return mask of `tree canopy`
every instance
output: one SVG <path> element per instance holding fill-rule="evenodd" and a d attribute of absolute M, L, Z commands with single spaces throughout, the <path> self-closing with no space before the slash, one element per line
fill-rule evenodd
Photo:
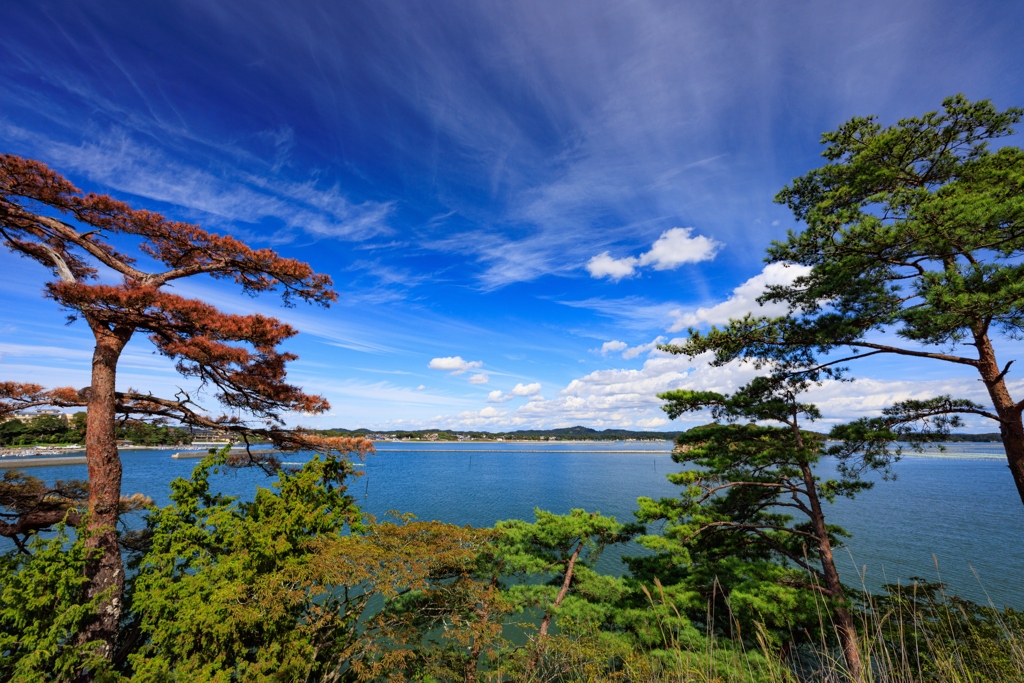
<path fill-rule="evenodd" d="M 86 540 L 90 547 L 103 552 L 87 553 L 90 599 L 104 595 L 104 605 L 82 639 L 100 642 L 105 656 L 112 656 L 117 638 L 125 577 L 116 532 L 121 496 L 121 464 L 117 449 L 116 417 L 175 422 L 232 431 L 243 437 L 254 433 L 283 449 L 305 448 L 344 455 L 349 449 L 364 452 L 371 446 L 363 440 L 322 438 L 286 427 L 283 417 L 286 412 L 321 413 L 330 407 L 323 397 L 306 393 L 287 381 L 286 365 L 297 357 L 277 347 L 297 333 L 291 326 L 269 316 L 228 314 L 203 301 L 167 292 L 162 288 L 184 278 L 200 276 L 231 280 L 249 295 L 279 290 L 287 306 L 295 299 L 326 306 L 338 298 L 327 275 L 315 273 L 309 265 L 265 249 L 253 249 L 234 238 L 211 233 L 195 225 L 174 221 L 149 211 L 135 209 L 111 197 L 82 191 L 43 163 L 3 153 L 0 157 L 0 240 L 9 251 L 39 263 L 54 276 L 44 286 L 44 295 L 87 323 L 95 339 L 89 387 L 46 387 L 31 383 L 0 382 L 0 418 L 16 410 L 43 405 L 87 407 L 85 442 L 89 475 Z M 171 397 L 117 386 L 117 366 L 122 351 L 136 333 L 145 334 L 159 353 L 173 361 L 178 372 L 212 391 L 222 410 L 239 413 L 234 417 L 211 415 L 184 389 Z"/>
<path fill-rule="evenodd" d="M 996 338 L 1019 339 L 1024 330 L 1024 150 L 1007 145 L 993 150 L 991 142 L 1012 134 L 1024 111 L 1016 107 L 1000 111 L 990 102 L 955 96 L 944 101 L 942 110 L 883 126 L 872 117 L 856 117 L 822 137 L 826 164 L 794 180 L 776 196 L 806 227 L 769 247 L 767 261 L 811 268 L 788 283 L 770 286 L 759 302 L 785 304 L 790 312 L 781 317 L 747 316 L 706 332 L 692 330 L 684 346 L 666 348 L 691 353 L 712 351 L 719 365 L 741 357 L 762 366 L 795 363 L 835 377 L 841 376 L 851 361 L 884 354 L 948 362 L 976 369 L 985 385 L 993 410 L 962 397 L 947 403 L 948 413 L 981 415 L 998 423 L 1014 480 L 1024 503 L 1024 401 L 1012 399 L 1005 379 L 1014 360 L 997 359 Z"/>

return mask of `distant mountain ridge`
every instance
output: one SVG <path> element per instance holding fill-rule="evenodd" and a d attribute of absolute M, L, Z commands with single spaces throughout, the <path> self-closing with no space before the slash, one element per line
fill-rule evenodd
<path fill-rule="evenodd" d="M 391 436 L 395 438 L 428 439 L 451 441 L 459 440 L 459 437 L 474 439 L 539 440 L 625 440 L 629 439 L 648 440 L 674 440 L 684 431 L 638 431 L 623 429 L 611 429 L 597 430 L 578 425 L 572 427 L 543 430 L 520 430 L 501 432 L 441 429 L 407 430 L 373 430 L 362 428 L 351 430 L 343 428 L 335 428 L 317 431 L 322 434 L 333 436 Z M 998 433 L 964 434 L 954 433 L 947 436 L 943 441 L 950 442 L 959 442 L 998 443 L 1002 440 Z"/>
<path fill-rule="evenodd" d="M 572 427 L 543 430 L 520 430 L 499 432 L 441 429 L 407 430 L 371 430 L 363 428 L 351 430 L 342 428 L 323 430 L 316 430 L 321 434 L 333 436 L 361 436 L 376 435 L 403 438 L 427 439 L 433 436 L 438 440 L 456 440 L 460 437 L 474 439 L 545 440 L 619 440 L 632 439 L 655 440 L 674 440 L 682 431 L 637 431 L 622 429 L 613 429 L 597 430 L 581 426 Z"/>

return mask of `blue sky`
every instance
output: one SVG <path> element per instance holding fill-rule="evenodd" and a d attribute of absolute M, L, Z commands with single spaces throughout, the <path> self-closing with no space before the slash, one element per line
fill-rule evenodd
<path fill-rule="evenodd" d="M 80 185 L 307 261 L 335 279 L 341 302 L 330 309 L 282 309 L 272 296 L 251 300 L 216 282 L 193 281 L 177 288 L 235 312 L 266 311 L 293 322 L 303 333 L 288 345 L 300 355 L 292 379 L 332 401 L 332 414 L 301 422 L 318 426 L 510 428 L 567 426 L 673 429 L 659 409 L 656 392 L 684 386 L 729 389 L 750 375 L 741 368 L 716 369 L 654 351 L 652 342 L 747 311 L 763 284 L 792 274 L 763 268 L 764 247 L 794 225 L 787 211 L 770 200 L 785 183 L 821 163 L 818 136 L 854 115 L 878 114 L 884 122 L 934 109 L 950 93 L 992 99 L 1000 107 L 1024 105 L 1024 5 L 1014 2 L 444 2 L 204 2 L 9 2 L 0 12 L 0 149 L 45 161 Z M 31 263 L 0 253 L 0 378 L 87 386 L 90 336 L 82 324 L 66 326 L 57 307 L 39 296 L 46 273 Z M 861 382 L 822 388 L 816 396 L 830 421 L 868 413 L 900 398 L 952 391 L 975 396 L 980 384 L 962 371 L 934 364 L 887 361 L 859 367 Z M 121 385 L 170 392 L 184 381 L 140 339 L 132 342 L 121 367 Z"/>

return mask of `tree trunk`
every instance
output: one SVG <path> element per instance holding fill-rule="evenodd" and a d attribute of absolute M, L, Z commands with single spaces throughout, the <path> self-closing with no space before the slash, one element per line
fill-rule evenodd
<path fill-rule="evenodd" d="M 856 625 L 847 605 L 847 602 L 835 563 L 822 509 L 816 490 L 816 484 L 809 463 L 803 462 L 801 468 L 812 513 L 811 520 L 818 543 L 818 549 L 826 590 L 836 602 L 834 613 L 835 626 L 846 661 L 850 678 L 855 681 L 861 681 L 863 677 L 863 668 Z"/>
<path fill-rule="evenodd" d="M 121 489 L 122 468 L 116 444 L 116 367 L 120 354 L 131 336 L 131 330 L 119 328 L 112 331 L 104 325 L 90 321 L 96 340 L 92 364 L 92 380 L 88 401 L 86 437 L 86 454 L 89 483 L 88 509 L 89 513 L 87 546 L 98 551 L 86 565 L 86 575 L 90 582 L 87 591 L 89 599 L 99 598 L 97 618 L 88 624 L 80 636 L 81 642 L 101 641 L 100 653 L 109 659 L 114 653 L 122 611 L 125 580 L 123 564 L 117 541 L 116 528 Z"/>
<path fill-rule="evenodd" d="M 1000 369 L 991 341 L 986 332 L 976 333 L 974 337 L 979 356 L 978 368 L 997 414 L 1000 418 L 1000 432 L 1009 467 L 1020 498 L 1024 504 L 1024 426 L 1021 408 L 1017 406 L 1011 397 L 1005 383 L 1005 371 Z"/>
<path fill-rule="evenodd" d="M 553 604 L 553 608 L 558 608 L 564 599 L 570 587 L 573 576 L 575 563 L 576 563 L 583 548 L 584 543 L 581 539 L 574 552 L 568 561 L 563 583 L 559 591 Z M 541 624 L 538 636 L 538 641 L 547 635 L 553 615 L 553 612 L 549 610 L 545 615 Z"/>
<path fill-rule="evenodd" d="M 465 683 L 477 683 L 478 679 L 478 672 L 479 658 L 482 651 L 482 646 L 478 635 L 474 640 L 470 652 L 470 656 L 465 669 Z M 498 585 L 498 574 L 493 574 L 484 599 L 484 603 L 482 607 L 476 610 L 481 623 L 485 625 L 490 617 L 492 601 Z"/>
<path fill-rule="evenodd" d="M 558 608 L 567 594 L 573 577 L 575 565 L 584 546 L 585 539 L 581 539 L 572 555 L 568 560 L 563 583 L 553 604 L 553 608 Z M 547 636 L 553 616 L 553 609 L 549 609 L 545 614 L 541 623 L 534 653 L 530 660 L 528 670 L 532 670 L 539 664 L 543 651 L 543 641 Z"/>

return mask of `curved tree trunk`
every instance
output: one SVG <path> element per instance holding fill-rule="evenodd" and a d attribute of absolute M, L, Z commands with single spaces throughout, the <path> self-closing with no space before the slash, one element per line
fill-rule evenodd
<path fill-rule="evenodd" d="M 575 565 L 580 555 L 584 545 L 584 540 L 580 540 L 572 556 L 568 559 L 563 583 L 559 591 L 553 604 L 553 608 L 557 609 L 561 604 L 568 592 L 573 578 Z M 546 612 L 541 624 L 538 635 L 538 643 L 547 636 L 553 616 L 553 611 L 550 610 Z"/>
<path fill-rule="evenodd" d="M 98 615 L 80 636 L 82 642 L 102 641 L 101 652 L 104 657 L 111 657 L 114 652 L 122 611 L 125 580 L 123 563 L 117 541 L 116 528 L 121 489 L 122 468 L 116 444 L 116 367 L 120 355 L 131 336 L 132 330 L 124 328 L 110 329 L 102 324 L 89 321 L 96 339 L 92 363 L 92 383 L 89 391 L 86 436 L 86 455 L 89 483 L 88 509 L 89 513 L 87 546 L 98 551 L 86 566 L 86 574 L 90 582 L 87 593 L 89 599 L 99 598 Z"/>
<path fill-rule="evenodd" d="M 816 484 L 809 464 L 805 462 L 801 466 L 803 476 L 812 513 L 811 519 L 818 542 L 818 549 L 826 591 L 836 602 L 833 616 L 837 632 L 847 665 L 850 678 L 855 681 L 861 681 L 863 677 L 863 667 L 856 625 L 852 615 L 847 606 L 847 602 L 835 563 L 822 509 L 816 490 Z"/>
<path fill-rule="evenodd" d="M 535 648 L 527 669 L 531 672 L 539 663 L 544 651 L 544 641 L 548 635 L 549 630 L 553 617 L 553 611 L 560 606 L 567 594 L 571 585 L 576 564 L 584 546 L 585 538 L 579 541 L 575 550 L 567 562 L 564 579 L 551 609 L 546 611 L 541 623 L 536 641 Z"/>
<path fill-rule="evenodd" d="M 470 651 L 470 655 L 465 668 L 465 683 L 477 683 L 478 679 L 479 658 L 483 650 L 479 636 L 476 636 Z M 491 608 L 494 595 L 498 585 L 498 574 L 493 574 L 484 598 L 483 606 L 475 610 L 481 623 L 486 624 L 491 616 Z"/>
<path fill-rule="evenodd" d="M 978 368 L 1000 421 L 1000 432 L 1010 471 L 1022 502 L 1024 504 L 1024 423 L 1022 423 L 1022 410 L 1011 397 L 1005 382 L 1005 377 L 1009 364 L 1001 371 L 993 347 L 987 333 L 976 333 L 974 337 L 979 356 Z"/>

